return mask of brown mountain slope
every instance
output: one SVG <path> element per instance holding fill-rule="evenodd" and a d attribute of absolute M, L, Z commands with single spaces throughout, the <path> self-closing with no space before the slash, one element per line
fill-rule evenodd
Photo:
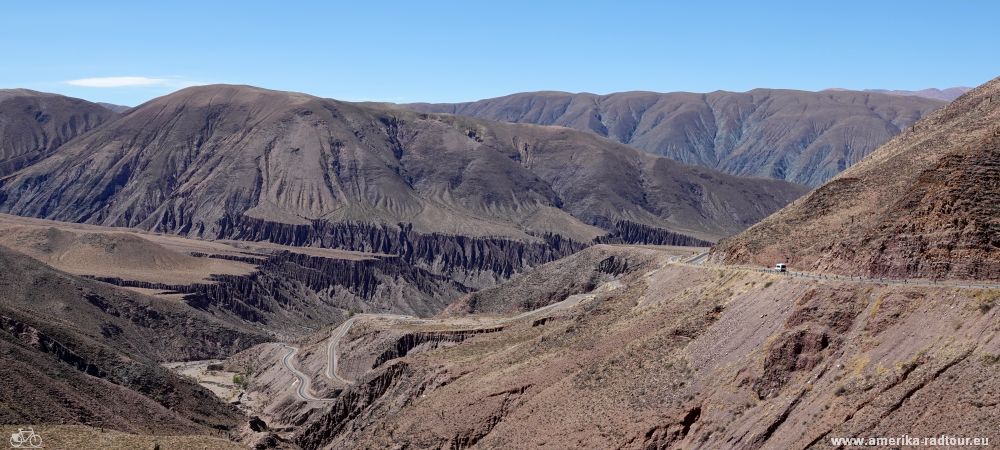
<path fill-rule="evenodd" d="M 263 341 L 261 336 L 231 328 L 205 314 L 193 310 L 182 304 L 154 299 L 62 273 L 0 245 L 0 354 L 0 423 L 77 423 L 143 433 L 207 433 L 209 428 L 231 428 L 241 420 L 241 414 L 193 383 L 160 367 L 159 362 L 176 360 L 218 358 Z"/>
<path fill-rule="evenodd" d="M 706 94 L 684 93 L 623 92 L 605 95 L 544 92 L 524 93 L 467 103 L 449 104 L 412 104 L 404 106 L 417 111 L 446 113 L 503 121 L 563 126 L 592 132 L 645 151 L 689 164 L 697 164 L 737 175 L 767 177 L 816 186 L 858 161 L 887 140 L 945 103 L 931 99 L 849 91 L 810 92 L 787 90 L 757 89 L 744 93 L 718 91 Z"/>
<path fill-rule="evenodd" d="M 0 89 L 0 178 L 51 154 L 60 146 L 72 139 L 116 117 L 116 113 L 97 104 L 74 98 L 22 89 Z"/>
<path fill-rule="evenodd" d="M 713 250 L 714 257 L 729 262 L 767 264 L 783 260 L 798 268 L 823 270 L 845 274 L 896 277 L 945 277 L 1000 280 L 1000 171 L 1000 79 L 994 79 L 970 92 L 920 122 L 838 177 L 738 236 L 726 240 Z"/>
<path fill-rule="evenodd" d="M 261 230 L 275 224 L 306 227 L 311 230 L 285 228 L 284 239 L 305 233 L 315 240 L 319 223 L 411 224 L 415 232 L 537 240 L 542 233 L 558 233 L 579 241 L 588 241 L 625 221 L 712 240 L 741 230 L 804 192 L 801 187 L 771 180 L 739 178 L 654 157 L 592 135 L 563 128 L 505 124 L 446 116 L 435 116 L 340 102 L 299 94 L 239 86 L 192 87 L 138 106 L 120 119 L 72 143 L 53 156 L 4 180 L 0 195 L 2 212 L 95 224 L 136 227 L 207 237 L 261 237 Z"/>

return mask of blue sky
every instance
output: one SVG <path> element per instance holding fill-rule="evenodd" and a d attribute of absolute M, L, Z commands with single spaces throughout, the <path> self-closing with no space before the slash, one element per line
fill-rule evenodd
<path fill-rule="evenodd" d="M 737 2 L 589 2 L 585 1 L 421 2 L 218 2 L 206 0 L 159 2 L 5 2 L 0 8 L 0 87 L 22 87 L 131 106 L 191 84 L 233 83 L 304 92 L 337 99 L 406 102 L 466 101 L 524 91 L 549 90 L 605 93 L 630 90 L 707 92 L 772 87 L 817 90 L 830 87 L 912 89 L 978 84 L 1000 75 L 1000 61 L 995 57 L 1000 38 L 1000 1 L 925 2 L 855 1 Z"/>

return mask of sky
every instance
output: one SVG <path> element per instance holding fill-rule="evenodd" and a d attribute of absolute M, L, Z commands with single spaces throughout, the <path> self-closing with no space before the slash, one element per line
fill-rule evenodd
<path fill-rule="evenodd" d="M 717 90 L 742 91 L 760 87 L 817 90 L 828 88 L 922 89 L 929 87 L 976 86 L 1000 74 L 1000 59 L 995 57 L 1000 38 L 1000 2 L 971 0 L 950 2 L 892 1 L 745 1 L 737 2 L 599 1 L 478 1 L 228 2 L 205 0 L 160 2 L 88 1 L 4 2 L 0 10 L 0 89 L 19 87 L 132 106 L 184 87 L 212 83 L 246 84 L 352 101 L 425 102 L 458 102 L 538 90 L 604 93 L 634 90 L 708 92 Z"/>

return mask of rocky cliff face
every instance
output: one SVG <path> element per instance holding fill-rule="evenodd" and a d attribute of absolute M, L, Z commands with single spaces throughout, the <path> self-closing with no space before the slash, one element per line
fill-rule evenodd
<path fill-rule="evenodd" d="M 714 239 L 741 230 L 804 192 L 801 187 L 775 181 L 739 178 L 650 156 L 590 134 L 558 128 L 507 124 L 411 112 L 241 86 L 209 86 L 186 89 L 139 106 L 120 119 L 63 147 L 59 152 L 5 180 L 0 188 L 0 210 L 16 214 L 95 224 L 134 227 L 211 238 L 224 235 L 269 233 L 242 218 L 291 225 L 308 225 L 318 221 L 337 223 L 406 224 L 421 233 L 522 239 L 554 232 L 583 243 L 605 233 L 602 228 L 624 220 L 700 239 Z"/>
<path fill-rule="evenodd" d="M 279 243 L 293 245 L 337 243 L 342 247 L 376 254 L 359 260 L 321 257 L 286 251 L 279 251 L 242 258 L 256 267 L 255 272 L 244 275 L 213 275 L 210 283 L 178 284 L 123 279 L 118 277 L 96 277 L 100 281 L 124 287 L 135 287 L 183 294 L 187 305 L 217 314 L 236 324 L 247 322 L 272 332 L 295 335 L 343 321 L 353 312 L 389 312 L 422 316 L 436 315 L 455 299 L 478 289 L 494 285 L 538 265 L 572 254 L 586 246 L 554 235 L 545 236 L 543 241 L 532 243 L 500 238 L 480 239 L 459 236 L 423 235 L 406 228 L 352 224 L 318 224 L 317 228 L 271 224 L 257 228 L 263 235 L 233 237 L 254 238 L 267 237 Z M 225 255 L 197 254 L 201 257 L 234 257 Z"/>
<path fill-rule="evenodd" d="M 1000 81 L 995 79 L 977 88 L 918 123 L 912 129 L 895 138 L 856 166 L 742 234 L 721 243 L 712 253 L 723 261 L 771 265 L 780 258 L 795 267 L 856 275 L 897 278 L 920 277 L 1000 280 L 1000 205 L 993 200 L 1000 197 Z"/>
<path fill-rule="evenodd" d="M 54 153 L 60 146 L 96 127 L 117 117 L 118 114 L 97 104 L 73 98 L 21 89 L 0 89 L 0 178 L 30 165 Z"/>
<path fill-rule="evenodd" d="M 586 247 L 587 243 L 576 242 L 555 234 L 542 234 L 523 241 L 500 237 L 469 237 L 436 233 L 426 234 L 415 231 L 412 224 L 376 225 L 361 223 L 335 223 L 320 221 L 300 225 L 266 221 L 239 216 L 228 216 L 221 223 L 219 234 L 221 238 L 272 242 L 285 245 L 336 248 L 398 257 L 401 261 L 436 273 L 446 275 L 467 285 L 478 288 L 494 284 L 528 268 L 566 256 Z"/>
<path fill-rule="evenodd" d="M 816 187 L 853 164 L 922 117 L 946 103 L 938 100 L 867 92 L 841 91 L 810 92 L 786 90 L 756 89 L 743 93 L 717 91 L 708 94 L 678 93 L 627 92 L 603 95 L 550 92 L 522 93 L 504 97 L 457 104 L 411 104 L 404 107 L 419 111 L 455 114 L 492 120 L 562 126 L 591 132 L 645 151 L 689 164 L 701 165 L 737 175 L 775 178 Z"/>

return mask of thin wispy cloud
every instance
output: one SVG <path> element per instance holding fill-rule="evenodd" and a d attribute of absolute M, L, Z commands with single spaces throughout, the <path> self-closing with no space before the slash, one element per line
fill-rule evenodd
<path fill-rule="evenodd" d="M 116 76 L 114 77 L 106 77 L 84 78 L 65 81 L 66 84 L 82 87 L 101 88 L 153 87 L 180 88 L 208 84 L 208 83 L 201 82 L 176 78 L 160 77 L 126 76 Z"/>

